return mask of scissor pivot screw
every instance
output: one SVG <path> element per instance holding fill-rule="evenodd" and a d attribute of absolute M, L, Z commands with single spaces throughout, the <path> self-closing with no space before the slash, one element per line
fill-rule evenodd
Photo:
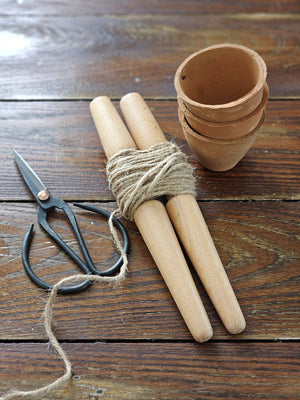
<path fill-rule="evenodd" d="M 47 190 L 43 190 L 39 192 L 37 196 L 40 199 L 38 200 L 44 201 L 48 200 L 50 196 L 49 192 Z"/>

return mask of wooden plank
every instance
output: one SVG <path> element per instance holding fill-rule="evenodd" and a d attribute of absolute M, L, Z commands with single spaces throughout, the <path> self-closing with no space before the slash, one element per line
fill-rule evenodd
<path fill-rule="evenodd" d="M 97 400 L 103 397 L 123 400 L 158 399 L 180 400 L 185 399 L 225 399 L 232 400 L 250 398 L 269 400 L 287 399 L 294 400 L 298 397 L 300 389 L 299 362 L 299 343 L 254 343 L 246 344 L 220 342 L 201 345 L 186 343 L 70 343 L 62 345 L 73 363 L 74 375 L 70 383 L 44 396 L 43 399 L 80 399 L 85 398 Z M 0 394 L 13 387 L 28 390 L 44 385 L 59 377 L 62 373 L 61 362 L 56 359 L 54 354 L 48 350 L 46 344 L 37 343 L 33 344 L 0 344 L 1 361 L 0 368 Z"/>
<path fill-rule="evenodd" d="M 41 15 L 45 14 L 50 15 L 77 15 L 114 14 L 141 14 L 150 13 L 151 15 L 158 14 L 195 14 L 204 13 L 213 14 L 217 13 L 226 14 L 224 13 L 255 12 L 284 13 L 299 12 L 299 4 L 297 0 L 281 0 L 274 2 L 274 0 L 263 0 L 265 1 L 253 0 L 250 2 L 247 0 L 240 0 L 238 3 L 233 0 L 212 0 L 208 1 L 188 0 L 163 0 L 159 1 L 153 0 L 123 0 L 117 4 L 109 0 L 88 0 L 83 3 L 81 0 L 73 0 L 71 4 L 68 0 L 58 1 L 45 1 L 31 0 L 27 1 L 1 0 L 2 8 L 1 13 L 5 15 Z"/>
<path fill-rule="evenodd" d="M 243 334 L 235 336 L 226 333 L 193 270 L 194 278 L 214 329 L 214 339 L 299 339 L 300 321 L 296 316 L 299 311 L 299 228 L 300 202 L 222 202 L 199 203 L 229 277 L 245 315 L 247 327 Z M 129 273 L 127 279 L 118 287 L 96 284 L 84 292 L 73 296 L 59 297 L 55 306 L 55 329 L 59 338 L 66 340 L 105 340 L 109 339 L 168 340 L 191 340 L 190 336 L 163 281 L 134 224 L 126 222 L 131 242 Z M 20 253 L 23 239 L 29 224 L 36 221 L 36 204 L 2 203 L 0 211 L 0 246 L 1 256 L 0 279 L 0 340 L 42 340 L 45 335 L 41 316 L 47 299 L 47 294 L 30 282 L 23 270 Z M 65 275 L 77 272 L 75 267 L 36 226 L 30 261 L 39 275 L 51 283 L 56 282 Z M 112 265 L 118 257 L 114 249 L 108 228 L 105 221 L 85 211 L 79 211 L 78 221 L 95 262 L 103 261 L 103 268 Z M 50 219 L 58 231 L 76 251 L 77 249 L 62 216 L 58 214 L 56 220 Z M 102 204 L 103 208 L 112 210 L 116 204 Z"/>
<path fill-rule="evenodd" d="M 117 99 L 129 91 L 140 91 L 146 98 L 176 98 L 173 82 L 173 77 L 178 66 L 187 56 L 201 48 L 221 42 L 232 42 L 245 45 L 259 52 L 267 63 L 271 97 L 294 98 L 299 96 L 299 85 L 300 77 L 298 40 L 299 36 L 299 14 L 255 14 L 201 15 L 182 15 L 98 16 L 0 17 L 1 40 L 0 53 L 1 58 L 0 71 L 2 79 L 0 99 L 90 99 L 101 94 L 107 94 Z"/>
<path fill-rule="evenodd" d="M 105 157 L 89 109 L 89 102 L 82 101 L 70 102 L 2 102 L 0 109 L 0 143 L 1 147 L 0 158 L 1 170 L 0 201 L 15 201 L 28 200 L 32 198 L 13 160 L 12 148 L 16 148 L 33 167 L 53 193 L 67 200 L 112 200 L 112 194 L 109 190 L 105 170 Z M 300 198 L 299 127 L 299 113 L 300 101 L 270 101 L 268 105 L 266 119 L 252 148 L 243 160 L 233 169 L 224 173 L 211 172 L 202 168 L 197 159 L 191 152 L 184 138 L 177 116 L 177 101 L 148 101 L 151 109 L 169 140 L 174 140 L 189 157 L 189 161 L 194 165 L 197 182 L 197 197 L 202 200 L 215 199 L 252 199 L 281 199 L 294 200 Z"/>

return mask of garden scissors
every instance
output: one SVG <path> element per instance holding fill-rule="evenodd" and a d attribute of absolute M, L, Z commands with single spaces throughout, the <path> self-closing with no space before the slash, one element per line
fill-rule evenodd
<path fill-rule="evenodd" d="M 16 163 L 27 185 L 31 191 L 39 205 L 37 214 L 39 223 L 47 233 L 56 243 L 80 268 L 86 275 L 94 274 L 102 276 L 110 276 L 118 272 L 123 262 L 122 255 L 113 266 L 104 271 L 99 271 L 95 266 L 91 258 L 73 212 L 66 202 L 53 196 L 30 166 L 17 151 L 13 150 Z M 84 262 L 52 228 L 48 222 L 46 217 L 56 208 L 62 210 L 70 223 L 77 239 L 80 250 L 84 259 Z M 32 281 L 42 288 L 51 290 L 53 286 L 42 280 L 34 273 L 29 263 L 29 249 L 34 225 L 32 223 L 24 239 L 22 251 L 22 259 L 25 271 Z M 88 280 L 74 286 L 63 287 L 59 288 L 58 293 L 64 294 L 77 293 L 87 288 L 92 283 Z M 113 218 L 113 223 L 121 233 L 123 238 L 123 250 L 127 255 L 129 251 L 129 239 L 126 231 L 124 227 L 118 219 Z M 74 203 L 75 206 L 97 213 L 107 218 L 111 218 L 109 212 L 91 205 L 78 203 Z"/>

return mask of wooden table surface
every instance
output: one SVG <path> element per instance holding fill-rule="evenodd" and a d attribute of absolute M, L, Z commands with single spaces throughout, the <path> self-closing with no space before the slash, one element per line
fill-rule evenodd
<path fill-rule="evenodd" d="M 21 258 L 22 241 L 30 223 L 36 222 L 30 260 L 38 274 L 53 283 L 77 270 L 75 265 L 57 249 L 37 224 L 37 205 L 25 184 L 13 160 L 12 149 L 17 149 L 29 162 L 54 194 L 72 204 L 75 200 L 91 202 L 111 211 L 117 208 L 105 176 L 105 156 L 89 111 L 89 102 L 100 94 L 111 97 L 117 107 L 121 96 L 136 90 L 143 95 L 168 138 L 181 146 L 196 170 L 198 201 L 247 321 L 246 331 L 234 337 L 226 332 L 196 275 L 192 272 L 214 330 L 213 339 L 203 345 L 193 341 L 134 223 L 125 222 L 131 241 L 129 272 L 125 281 L 118 287 L 98 284 L 79 294 L 58 298 L 55 306 L 54 327 L 57 336 L 72 362 L 74 375 L 70 383 L 42 397 L 46 399 L 181 399 L 299 399 L 300 387 L 299 251 L 300 171 L 299 111 L 300 101 L 299 0 L 210 1 L 178 0 L 75 1 L 2 0 L 0 16 L 0 255 L 0 395 L 13 388 L 29 390 L 51 382 L 63 373 L 63 364 L 48 347 L 43 326 L 42 315 L 48 295 L 32 283 L 24 273 Z M 223 42 L 239 43 L 255 50 L 267 61 L 270 96 L 265 121 L 251 150 L 234 169 L 223 173 L 210 172 L 201 166 L 185 141 L 177 116 L 177 104 L 173 78 L 178 65 L 190 54 L 204 47 Z M 85 212 L 74 209 L 94 260 L 107 267 L 118 258 L 105 220 Z M 75 250 L 77 246 L 61 213 L 50 219 L 56 228 Z"/>

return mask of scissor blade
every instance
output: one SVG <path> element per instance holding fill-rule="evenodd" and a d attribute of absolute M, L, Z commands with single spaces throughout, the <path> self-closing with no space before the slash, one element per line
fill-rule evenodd
<path fill-rule="evenodd" d="M 38 193 L 43 190 L 47 190 L 46 186 L 45 186 L 37 175 L 29 165 L 16 150 L 13 149 L 14 157 L 20 171 L 25 181 L 35 198 L 38 199 Z"/>

